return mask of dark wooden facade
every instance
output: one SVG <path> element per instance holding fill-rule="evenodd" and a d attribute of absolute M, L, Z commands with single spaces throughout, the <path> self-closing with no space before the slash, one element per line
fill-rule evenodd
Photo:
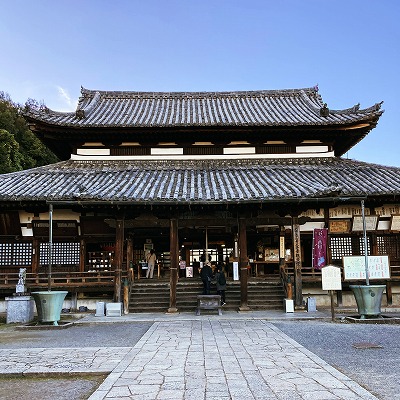
<path fill-rule="evenodd" d="M 279 274 L 286 284 L 289 277 L 295 288 L 295 300 L 298 307 L 302 304 L 304 282 L 320 282 L 320 272 L 313 268 L 311 260 L 312 234 L 314 228 L 329 228 L 328 262 L 340 265 L 343 256 L 363 254 L 362 232 L 351 229 L 360 212 L 360 201 L 364 199 L 368 215 L 378 215 L 376 228 L 368 231 L 369 254 L 389 254 L 395 280 L 400 259 L 399 238 L 396 220 L 399 207 L 400 169 L 340 158 L 346 151 L 357 143 L 374 128 L 383 112 L 378 104 L 364 110 L 356 106 L 342 110 L 328 110 L 316 88 L 290 90 L 217 93 L 155 93 L 83 91 L 76 113 L 57 113 L 46 108 L 26 110 L 26 116 L 34 132 L 64 160 L 57 164 L 0 176 L 0 229 L 2 252 L 0 289 L 10 290 L 10 277 L 21 267 L 27 267 L 32 288 L 40 287 L 41 275 L 46 273 L 49 205 L 54 206 L 55 284 L 74 292 L 111 293 L 120 301 L 124 279 L 133 274 L 137 280 L 146 244 L 154 246 L 161 262 L 161 272 L 170 282 L 170 312 L 176 311 L 176 280 L 181 277 L 180 260 L 193 263 L 205 249 L 212 253 L 214 262 L 238 261 L 241 289 L 241 309 L 247 309 L 247 280 L 259 278 L 270 273 Z"/>

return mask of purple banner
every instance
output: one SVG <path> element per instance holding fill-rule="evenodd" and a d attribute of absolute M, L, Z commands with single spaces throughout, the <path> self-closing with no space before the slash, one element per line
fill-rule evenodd
<path fill-rule="evenodd" d="M 313 238 L 313 268 L 319 270 L 326 265 L 327 241 L 328 233 L 328 229 L 324 228 L 322 229 L 314 229 Z"/>

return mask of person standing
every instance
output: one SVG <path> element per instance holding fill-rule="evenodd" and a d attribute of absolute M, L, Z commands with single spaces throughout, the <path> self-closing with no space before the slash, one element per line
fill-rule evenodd
<path fill-rule="evenodd" d="M 210 286 L 213 274 L 212 269 L 209 263 L 205 263 L 201 270 L 200 275 L 203 282 L 203 295 L 209 295 L 210 293 Z"/>
<path fill-rule="evenodd" d="M 148 268 L 146 274 L 146 278 L 153 278 L 154 267 L 156 262 L 156 255 L 154 249 L 151 249 L 149 253 L 147 254 L 146 259 L 147 264 Z"/>
<path fill-rule="evenodd" d="M 226 304 L 225 300 L 226 282 L 226 277 L 221 265 L 218 265 L 218 270 L 216 274 L 216 278 L 217 294 L 221 296 L 221 304 L 222 306 Z"/>

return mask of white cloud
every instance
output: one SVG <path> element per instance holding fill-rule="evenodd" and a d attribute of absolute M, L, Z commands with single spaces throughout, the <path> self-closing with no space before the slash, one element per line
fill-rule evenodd
<path fill-rule="evenodd" d="M 74 111 L 76 108 L 78 100 L 73 100 L 66 89 L 62 88 L 61 86 L 57 86 L 58 94 L 59 99 L 60 99 L 62 104 L 62 108 L 66 110 L 63 111 Z"/>

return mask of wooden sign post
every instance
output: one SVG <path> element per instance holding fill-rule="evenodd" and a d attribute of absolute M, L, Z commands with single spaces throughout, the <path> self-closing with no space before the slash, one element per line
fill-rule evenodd
<path fill-rule="evenodd" d="M 333 294 L 335 290 L 342 290 L 341 277 L 341 272 L 340 268 L 332 265 L 328 265 L 321 269 L 322 277 L 322 290 L 327 290 L 330 292 L 331 304 L 331 313 L 332 321 L 334 321 L 335 316 L 334 307 L 334 303 Z"/>

